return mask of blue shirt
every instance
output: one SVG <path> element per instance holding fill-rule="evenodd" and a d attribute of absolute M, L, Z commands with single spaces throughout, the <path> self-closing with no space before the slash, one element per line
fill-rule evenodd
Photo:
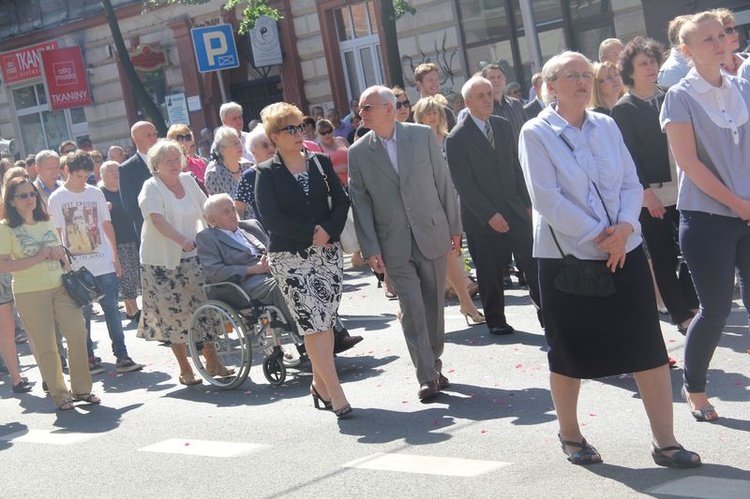
<path fill-rule="evenodd" d="M 552 103 L 522 127 L 519 142 L 519 157 L 533 206 L 534 243 L 533 256 L 540 258 L 561 258 L 560 252 L 555 244 L 550 231 L 551 226 L 565 254 L 572 254 L 580 259 L 597 260 L 607 259 L 608 255 L 596 246 L 595 240 L 609 224 L 608 213 L 613 223 L 628 222 L 634 229 L 626 244 L 626 251 L 631 251 L 641 244 L 641 228 L 639 222 L 643 193 L 631 155 L 625 145 L 618 126 L 611 117 L 587 110 L 582 129 L 572 126 L 555 111 L 556 105 Z M 604 205 L 597 194 L 593 182 L 598 187 L 604 200 Z M 572 152 L 561 136 L 574 148 Z"/>

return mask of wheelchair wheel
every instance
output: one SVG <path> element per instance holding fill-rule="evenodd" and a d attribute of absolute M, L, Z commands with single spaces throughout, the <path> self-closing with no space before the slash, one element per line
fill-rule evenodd
<path fill-rule="evenodd" d="M 195 367 L 203 379 L 212 385 L 222 389 L 232 389 L 241 385 L 248 377 L 252 361 L 251 343 L 248 339 L 245 323 L 236 311 L 221 301 L 210 300 L 197 308 L 192 317 L 189 332 L 189 347 L 192 360 Z M 205 353 L 213 349 L 216 355 L 226 370 L 224 373 L 209 372 L 206 363 Z"/>
<path fill-rule="evenodd" d="M 283 362 L 284 356 L 282 351 L 279 349 L 272 354 L 264 359 L 263 364 L 263 371 L 264 375 L 271 385 L 276 386 L 282 385 L 286 377 L 286 367 Z"/>

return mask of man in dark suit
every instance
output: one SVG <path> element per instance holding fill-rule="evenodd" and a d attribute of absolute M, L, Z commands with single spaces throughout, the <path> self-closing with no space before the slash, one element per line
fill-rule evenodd
<path fill-rule="evenodd" d="M 468 80 L 462 89 L 469 113 L 446 138 L 446 150 L 450 172 L 461 201 L 461 213 L 469 251 L 476 266 L 479 290 L 490 334 L 509 334 L 515 331 L 507 322 L 504 309 L 503 274 L 501 254 L 505 244 L 512 249 L 525 272 L 531 296 L 535 304 L 540 303 L 536 267 L 532 259 L 532 227 L 530 217 L 531 202 L 524 181 L 517 154 L 517 144 L 510 123 L 504 118 L 491 115 L 493 109 L 492 84 L 480 75 Z"/>
<path fill-rule="evenodd" d="M 375 273 L 382 273 L 386 270 L 397 292 L 402 314 L 401 324 L 412 361 L 415 365 L 420 386 L 418 397 L 423 401 L 435 397 L 441 389 L 448 386 L 448 379 L 442 375 L 442 355 L 444 344 L 444 297 L 447 255 L 450 250 L 459 248 L 462 231 L 455 194 L 439 146 L 428 126 L 397 122 L 395 118 L 396 97 L 390 89 L 379 85 L 366 89 L 360 99 L 360 111 L 364 125 L 372 130 L 349 148 L 349 183 L 356 229 L 362 253 Z"/>
<path fill-rule="evenodd" d="M 204 214 L 210 227 L 200 232 L 196 237 L 196 245 L 205 280 L 210 283 L 233 282 L 241 286 L 250 297 L 265 305 L 274 305 L 280 310 L 289 324 L 295 324 L 278 284 L 270 274 L 266 250 L 268 237 L 260 223 L 256 220 L 238 221 L 233 201 L 228 194 L 211 195 L 204 205 Z M 334 331 L 334 354 L 347 350 L 363 340 L 361 336 L 350 336 L 344 327 L 337 321 Z"/>
<path fill-rule="evenodd" d="M 531 100 L 523 107 L 526 114 L 527 120 L 534 118 L 545 108 L 544 104 L 542 100 L 542 95 L 541 95 L 543 79 L 541 73 L 536 73 L 532 76 L 532 80 L 533 94 Z"/>
<path fill-rule="evenodd" d="M 131 126 L 131 138 L 136 148 L 136 153 L 119 165 L 120 198 L 127 214 L 132 222 L 140 243 L 141 230 L 144 220 L 138 202 L 138 196 L 145 181 L 153 175 L 147 165 L 147 152 L 156 142 L 158 138 L 156 128 L 150 122 L 140 121 Z"/>

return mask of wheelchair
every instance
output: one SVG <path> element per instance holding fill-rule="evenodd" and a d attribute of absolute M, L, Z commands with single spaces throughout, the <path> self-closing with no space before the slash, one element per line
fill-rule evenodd
<path fill-rule="evenodd" d="M 300 352 L 299 346 L 304 344 L 294 326 L 288 323 L 279 309 L 271 305 L 263 305 L 248 296 L 240 286 L 231 282 L 204 284 L 203 289 L 209 300 L 199 306 L 192 315 L 188 336 L 189 351 L 194 365 L 201 377 L 212 385 L 221 389 L 233 389 L 242 385 L 248 377 L 253 360 L 252 343 L 264 353 L 263 372 L 269 383 L 275 386 L 283 384 L 287 374 L 287 366 L 296 365 L 288 360 L 294 350 Z M 210 372 L 201 355 L 205 349 L 213 349 L 228 372 L 222 373 Z M 299 354 L 297 363 L 301 363 L 303 354 Z"/>

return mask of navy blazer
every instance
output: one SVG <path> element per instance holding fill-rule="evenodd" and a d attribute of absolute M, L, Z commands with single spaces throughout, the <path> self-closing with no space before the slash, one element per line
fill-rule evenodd
<path fill-rule="evenodd" d="M 258 165 L 255 190 L 257 206 L 269 236 L 268 252 L 290 251 L 295 252 L 311 247 L 315 225 L 320 225 L 330 236 L 329 243 L 338 241 L 345 225 L 350 205 L 349 199 L 340 182 L 327 155 L 315 153 L 327 178 L 327 183 L 330 188 L 331 208 L 328 202 L 328 188 L 310 154 L 307 163 L 309 176 L 310 192 L 306 195 L 298 182 L 284 164 L 278 152 L 274 157 Z"/>
<path fill-rule="evenodd" d="M 142 213 L 138 203 L 138 197 L 145 181 L 152 177 L 152 175 L 148 167 L 137 152 L 119 165 L 119 194 L 126 214 L 133 224 L 135 230 L 138 237 L 138 244 L 140 245 L 141 230 L 144 222 Z"/>
<path fill-rule="evenodd" d="M 507 119 L 493 115 L 488 118 L 494 134 L 495 148 L 491 147 L 484 133 L 479 128 L 468 114 L 446 138 L 446 152 L 450 173 L 460 198 L 463 227 L 466 232 L 494 232 L 487 222 L 498 212 L 509 222 L 511 217 L 529 220 L 528 209 L 531 203 L 519 162 L 516 143 L 510 123 Z"/>

